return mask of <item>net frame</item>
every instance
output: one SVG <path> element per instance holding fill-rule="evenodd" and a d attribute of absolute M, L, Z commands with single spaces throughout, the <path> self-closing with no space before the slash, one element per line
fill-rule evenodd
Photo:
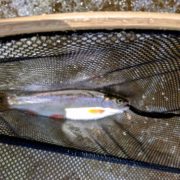
<path fill-rule="evenodd" d="M 180 14 L 166 13 L 160 13 L 138 12 L 82 12 L 80 13 L 66 13 L 47 15 L 39 16 L 25 17 L 5 19 L 0 20 L 0 37 L 11 36 L 13 35 L 43 32 L 70 31 L 85 30 L 104 30 L 127 29 L 136 29 L 167 30 L 171 30 L 180 31 Z"/>

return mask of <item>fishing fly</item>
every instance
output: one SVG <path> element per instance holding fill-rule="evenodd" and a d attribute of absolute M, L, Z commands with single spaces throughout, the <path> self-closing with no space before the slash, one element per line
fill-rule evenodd
<path fill-rule="evenodd" d="M 152 112 L 142 111 L 129 104 L 129 103 L 126 99 L 108 95 L 100 92 L 95 91 L 81 90 L 63 90 L 65 91 L 60 91 L 37 93 L 16 93 L 18 94 L 10 93 L 0 93 L 0 112 L 12 109 L 19 110 L 30 113 L 30 114 L 43 116 L 55 119 L 59 119 L 82 120 L 96 120 L 115 115 L 124 113 L 129 110 L 141 116 L 149 117 L 154 118 L 170 118 L 176 116 L 180 116 L 179 114 L 169 113 Z"/>

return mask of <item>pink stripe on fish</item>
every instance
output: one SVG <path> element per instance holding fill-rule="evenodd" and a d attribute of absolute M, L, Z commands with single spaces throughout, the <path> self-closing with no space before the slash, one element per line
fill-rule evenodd
<path fill-rule="evenodd" d="M 50 116 L 49 117 L 49 118 L 57 120 L 64 119 L 64 116 L 60 114 L 54 114 Z"/>

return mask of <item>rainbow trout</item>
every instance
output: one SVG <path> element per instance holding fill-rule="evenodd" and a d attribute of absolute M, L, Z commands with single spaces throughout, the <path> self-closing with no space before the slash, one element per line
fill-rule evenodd
<path fill-rule="evenodd" d="M 113 96 L 109 96 L 100 92 L 84 90 L 67 90 L 63 91 L 59 91 L 38 93 L 15 94 L 13 93 L 0 93 L 0 112 L 12 109 L 23 111 L 31 114 L 32 115 L 38 115 L 47 117 L 55 119 L 59 119 L 82 120 L 96 120 L 100 119 L 117 114 L 121 114 L 128 110 L 129 110 L 138 115 L 153 118 L 165 118 L 180 117 L 180 114 L 173 113 L 169 112 L 164 112 L 144 111 L 137 108 L 129 104 L 125 99 Z"/>
<path fill-rule="evenodd" d="M 127 110 L 128 110 L 127 101 L 120 98 L 111 98 L 102 93 L 94 91 L 82 90 L 67 90 L 63 91 L 59 91 L 49 92 L 25 94 L 4 93 L 0 93 L 0 111 L 10 110 L 11 109 L 20 110 L 31 114 L 44 116 L 49 117 L 55 119 L 59 119 L 82 120 L 95 120 L 100 119 L 117 114 L 120 114 Z"/>

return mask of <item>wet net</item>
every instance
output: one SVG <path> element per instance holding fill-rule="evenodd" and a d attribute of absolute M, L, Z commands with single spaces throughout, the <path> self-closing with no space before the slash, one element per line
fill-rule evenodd
<path fill-rule="evenodd" d="M 151 111 L 180 113 L 180 32 L 162 31 L 132 31 L 118 30 L 114 31 L 88 31 L 35 34 L 4 38 L 0 38 L 0 92 L 39 92 L 72 89 L 84 89 L 101 91 L 126 98 L 135 107 L 141 110 Z M 141 117 L 131 112 L 106 118 L 96 121 L 59 121 L 43 117 L 30 115 L 19 111 L 12 110 L 1 113 L 0 120 L 0 178 L 5 179 L 64 179 L 121 179 L 168 179 L 179 179 L 180 165 L 180 118 L 161 119 Z"/>

